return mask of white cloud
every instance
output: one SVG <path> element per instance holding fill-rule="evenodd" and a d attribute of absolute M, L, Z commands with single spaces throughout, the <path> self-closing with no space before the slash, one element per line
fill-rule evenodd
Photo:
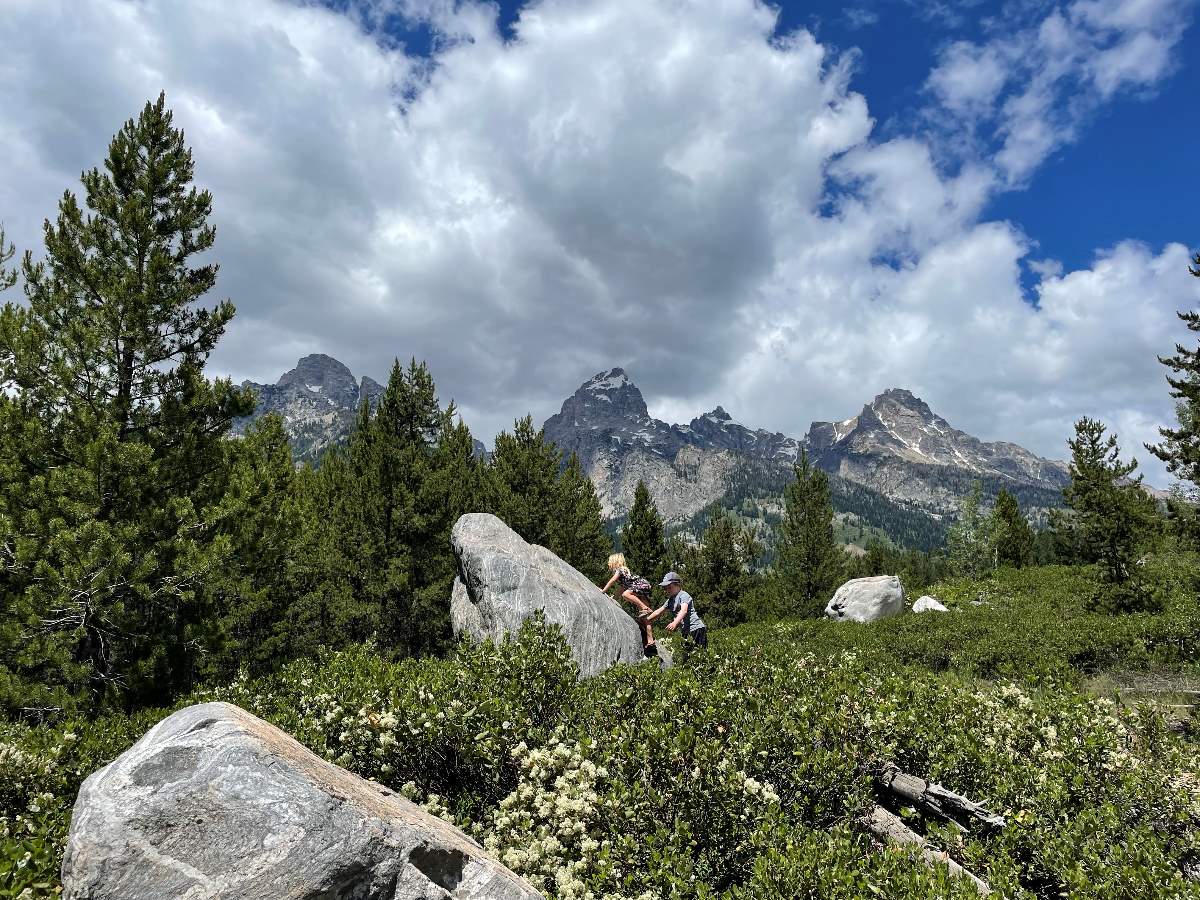
<path fill-rule="evenodd" d="M 1067 76 L 1042 65 L 1020 86 L 1005 44 L 955 45 L 930 83 L 949 110 L 1001 129 L 1012 162 L 974 158 L 948 176 L 938 165 L 945 148 L 918 138 L 873 141 L 867 101 L 851 89 L 853 57 L 834 58 L 805 31 L 777 37 L 775 11 L 754 0 L 545 0 L 525 8 L 509 41 L 498 35 L 491 5 L 433 0 L 363 1 L 352 16 L 279 0 L 162 2 L 7 0 L 0 41 L 13 50 L 0 59 L 7 104 L 0 126 L 0 153 L 22 176 L 0 179 L 0 211 L 14 240 L 33 247 L 39 222 L 82 168 L 96 164 L 117 125 L 163 88 L 196 153 L 198 179 L 215 192 L 222 290 L 241 310 L 213 364 L 239 378 L 273 379 L 305 352 L 329 352 L 362 373 L 383 377 L 393 356 L 428 359 L 444 396 L 454 396 L 485 439 L 527 409 L 544 418 L 584 377 L 616 363 L 628 367 L 656 409 L 681 414 L 723 403 L 750 424 L 801 434 L 812 418 L 844 418 L 883 387 L 910 386 L 960 427 L 1060 455 L 1073 417 L 1095 413 L 1140 440 L 1171 410 L 1155 357 L 1179 336 L 1172 311 L 1200 302 L 1180 247 L 1119 246 L 1079 273 L 1028 259 L 1032 242 L 1014 225 L 980 221 L 987 201 L 1008 177 L 1062 141 L 1059 78 L 1087 79 L 1098 98 L 1167 70 L 1133 40 L 1159 31 L 1129 26 L 1165 15 L 1155 3 L 1078 2 L 1063 20 L 1066 36 L 1108 34 L 1091 54 L 1064 56 Z M 431 18 L 440 32 L 433 66 L 364 31 L 388 12 Z M 1023 300 L 1019 278 L 1022 264 L 1038 275 L 1039 311 Z M 1050 24 L 1030 41 L 1056 41 Z"/>
<path fill-rule="evenodd" d="M 1038 20 L 1015 26 L 1010 17 L 993 25 L 993 35 L 984 41 L 955 41 L 945 46 L 925 85 L 941 108 L 932 114 L 950 134 L 970 138 L 960 145 L 980 153 L 978 139 L 985 149 L 995 147 L 994 164 L 1009 185 L 1020 185 L 1053 151 L 1076 140 L 1082 127 L 1098 106 L 1120 92 L 1152 89 L 1172 67 L 1172 55 L 1189 23 L 1193 0 L 1077 0 L 1054 7 Z"/>

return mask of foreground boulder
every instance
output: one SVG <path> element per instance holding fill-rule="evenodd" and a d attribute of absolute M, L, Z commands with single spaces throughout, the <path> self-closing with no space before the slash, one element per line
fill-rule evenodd
<path fill-rule="evenodd" d="M 619 662 L 634 663 L 644 660 L 640 631 L 632 618 L 589 579 L 547 549 L 526 542 L 498 518 L 489 514 L 464 514 L 452 530 L 452 543 L 460 571 L 451 596 L 451 622 L 455 635 L 465 634 L 475 641 L 490 639 L 498 642 L 519 630 L 524 621 L 540 610 L 549 622 L 560 625 L 581 675 L 588 678 Z"/>
<path fill-rule="evenodd" d="M 160 721 L 135 745 L 84 782 L 75 805 L 62 872 L 64 895 L 69 900 L 154 900 L 191 897 L 195 900 L 354 898 L 360 900 L 443 900 L 449 898 L 532 900 L 542 895 L 493 859 L 462 832 L 392 792 L 320 759 L 282 731 L 229 703 L 207 703 L 183 709 Z"/>
<path fill-rule="evenodd" d="M 926 595 L 919 598 L 913 605 L 912 610 L 914 613 L 935 612 L 949 612 L 948 608 L 941 603 L 934 597 Z"/>
<path fill-rule="evenodd" d="M 850 580 L 840 587 L 825 609 L 826 616 L 835 620 L 843 620 L 865 623 L 892 616 L 904 612 L 905 608 L 903 587 L 898 577 L 885 575 Z"/>

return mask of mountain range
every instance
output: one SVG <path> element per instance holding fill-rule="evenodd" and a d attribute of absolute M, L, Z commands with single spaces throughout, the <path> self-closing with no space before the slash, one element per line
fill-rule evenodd
<path fill-rule="evenodd" d="M 814 422 L 802 438 L 746 427 L 719 406 L 685 424 L 671 424 L 652 417 L 641 392 L 623 369 L 614 368 L 586 380 L 544 424 L 546 437 L 565 451 L 576 453 L 595 485 L 606 517 L 615 524 L 627 515 L 637 481 L 644 481 L 669 527 L 697 526 L 714 503 L 769 523 L 782 513 L 782 492 L 802 451 L 829 476 L 835 507 L 845 518 L 885 532 L 901 545 L 932 546 L 939 543 L 959 501 L 978 480 L 988 496 L 1007 486 L 1035 521 L 1062 502 L 1062 488 L 1070 481 L 1066 463 L 1043 459 L 1011 442 L 984 442 L 955 428 L 909 391 L 897 388 L 883 391 L 852 417 L 838 422 Z M 244 382 L 257 391 L 260 400 L 254 415 L 234 424 L 239 433 L 256 417 L 271 411 L 281 414 L 297 461 L 313 461 L 348 435 L 361 402 L 375 402 L 383 387 L 368 377 L 357 379 L 346 366 L 331 357 L 317 354 L 304 357 L 272 386 Z"/>

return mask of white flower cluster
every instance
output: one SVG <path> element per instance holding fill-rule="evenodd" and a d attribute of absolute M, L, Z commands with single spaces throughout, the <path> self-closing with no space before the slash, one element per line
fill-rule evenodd
<path fill-rule="evenodd" d="M 609 773 L 585 758 L 582 746 L 557 734 L 545 748 L 531 749 L 523 741 L 511 751 L 520 771 L 517 789 L 504 798 L 483 831 L 485 847 L 505 865 L 531 882 L 534 886 L 562 900 L 600 900 L 584 883 L 588 875 L 594 872 L 600 853 L 609 846 L 607 841 L 597 839 L 603 817 L 602 803 L 596 787 Z"/>

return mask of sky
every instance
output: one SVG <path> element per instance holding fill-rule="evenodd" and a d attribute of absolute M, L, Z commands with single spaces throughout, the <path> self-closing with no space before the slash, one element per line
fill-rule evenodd
<path fill-rule="evenodd" d="M 896 0 L 769 4 L 752 0 L 544 0 L 497 4 L 463 0 L 0 0 L 0 220 L 19 249 L 41 255 L 40 225 L 84 169 L 101 164 L 111 134 L 162 90 L 195 153 L 197 182 L 213 191 L 219 297 L 232 297 L 239 312 L 209 364 L 212 373 L 270 383 L 306 353 L 324 352 L 381 381 L 394 358 L 428 360 L 444 401 L 453 398 L 475 433 L 486 441 L 528 411 L 540 422 L 594 372 L 624 366 L 658 417 L 681 422 L 721 404 L 743 424 L 802 436 L 811 421 L 847 419 L 887 387 L 908 387 L 957 427 L 988 440 L 1013 440 L 1047 457 L 1064 458 L 1073 421 L 1086 414 L 1106 422 L 1156 485 L 1168 479 L 1142 446 L 1174 417 L 1158 356 L 1193 340 L 1174 312 L 1200 308 L 1200 282 L 1186 271 L 1200 240 L 1197 0 Z"/>

